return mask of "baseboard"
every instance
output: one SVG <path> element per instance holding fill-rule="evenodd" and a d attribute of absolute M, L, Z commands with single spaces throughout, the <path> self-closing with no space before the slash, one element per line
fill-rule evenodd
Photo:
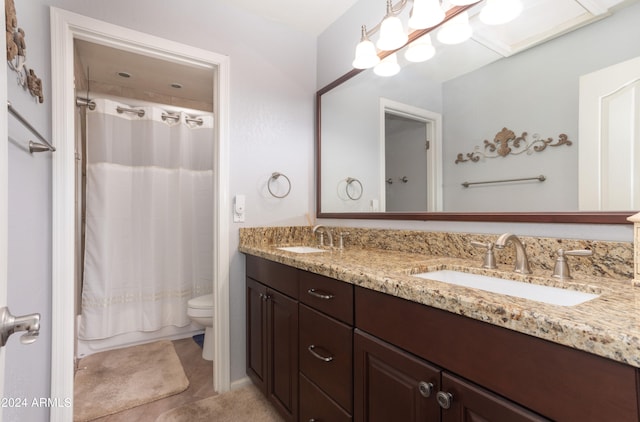
<path fill-rule="evenodd" d="M 244 377 L 239 379 L 232 382 L 231 381 L 230 390 L 235 390 L 246 386 L 250 384 L 251 384 L 251 380 L 246 376 Z"/>

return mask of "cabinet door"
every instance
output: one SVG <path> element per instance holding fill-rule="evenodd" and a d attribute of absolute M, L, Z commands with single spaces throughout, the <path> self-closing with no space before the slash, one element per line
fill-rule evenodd
<path fill-rule="evenodd" d="M 267 337 L 268 381 L 267 394 L 272 402 L 288 420 L 296 420 L 298 409 L 298 302 L 271 289 L 267 289 Z"/>
<path fill-rule="evenodd" d="M 412 422 L 410 421 L 433 422 L 440 420 L 440 409 L 434 397 L 440 386 L 440 369 L 429 364 L 393 346 L 355 329 L 354 342 L 354 372 L 355 398 L 354 417 L 355 421 L 382 422 L 395 421 Z"/>
<path fill-rule="evenodd" d="M 266 296 L 267 290 L 265 286 L 247 277 L 246 282 L 246 360 L 247 374 L 256 386 L 266 395 L 267 361 L 266 347 L 267 343 L 266 308 Z"/>
<path fill-rule="evenodd" d="M 481 388 L 476 385 L 445 372 L 442 375 L 442 391 L 438 392 L 437 399 L 442 407 L 442 422 L 500 422 L 504 421 L 515 422 L 548 421 L 548 420 L 510 401 Z"/>

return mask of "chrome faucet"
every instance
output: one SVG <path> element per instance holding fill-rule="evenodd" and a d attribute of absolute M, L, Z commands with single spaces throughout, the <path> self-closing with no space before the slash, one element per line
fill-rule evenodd
<path fill-rule="evenodd" d="M 514 270 L 516 273 L 529 274 L 531 273 L 528 260 L 525 249 L 524 245 L 516 235 L 511 233 L 504 233 L 496 240 L 495 247 L 501 249 L 503 249 L 510 241 L 514 246 L 516 254 L 515 259 L 515 266 Z"/>
<path fill-rule="evenodd" d="M 324 246 L 324 238 L 323 234 L 326 233 L 329 240 L 329 247 L 333 247 L 333 239 L 331 231 L 325 226 L 323 225 L 317 225 L 313 227 L 312 231 L 314 235 L 318 232 L 320 233 L 320 237 L 319 244 L 321 247 Z"/>

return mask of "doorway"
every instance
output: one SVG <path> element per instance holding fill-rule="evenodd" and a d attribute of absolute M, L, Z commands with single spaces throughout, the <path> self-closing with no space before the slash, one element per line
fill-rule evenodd
<path fill-rule="evenodd" d="M 74 289 L 75 257 L 75 146 L 74 135 L 75 129 L 74 50 L 74 40 L 82 40 L 162 60 L 215 70 L 214 91 L 212 101 L 216 110 L 215 137 L 213 160 L 216 170 L 213 182 L 214 189 L 213 208 L 214 253 L 212 259 L 214 270 L 213 279 L 214 307 L 214 358 L 213 387 L 218 392 L 228 391 L 230 385 L 229 350 L 229 283 L 228 279 L 229 249 L 228 235 L 229 208 L 227 200 L 229 168 L 228 114 L 229 106 L 229 61 L 228 57 L 107 23 L 58 9 L 51 8 L 52 57 L 52 126 L 53 141 L 58 150 L 53 159 L 53 207 L 52 350 L 51 398 L 73 398 L 74 345 L 75 341 Z M 72 420 L 72 408 L 51 408 L 51 420 Z"/>
<path fill-rule="evenodd" d="M 442 211 L 442 157 L 442 119 L 441 114 L 384 98 L 380 98 L 380 165 L 381 173 L 380 190 L 384 195 L 385 200 L 381 207 L 382 212 L 427 212 Z"/>

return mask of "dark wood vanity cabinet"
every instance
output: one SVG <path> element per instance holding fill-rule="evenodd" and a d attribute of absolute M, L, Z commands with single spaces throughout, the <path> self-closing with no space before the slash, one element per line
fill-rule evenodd
<path fill-rule="evenodd" d="M 441 391 L 452 394 L 451 409 L 441 409 L 443 421 L 506 421 L 528 420 L 637 422 L 640 418 L 638 396 L 638 371 L 633 367 L 588 353 L 462 316 L 356 286 L 355 293 L 355 324 L 357 328 L 443 369 Z M 361 381 L 356 362 L 356 386 Z M 356 361 L 360 354 L 356 340 Z"/>
<path fill-rule="evenodd" d="M 247 373 L 254 384 L 260 388 L 287 421 L 308 420 L 344 422 L 352 420 L 353 396 L 353 285 L 290 267 L 253 256 L 246 256 L 246 355 Z"/>
<path fill-rule="evenodd" d="M 431 364 L 366 333 L 356 330 L 354 363 L 355 367 L 355 421 L 380 422 L 394 420 L 410 422 L 460 422 L 499 421 L 520 422 L 549 421 L 515 404 L 461 378 L 455 376 Z"/>
<path fill-rule="evenodd" d="M 247 256 L 246 300 L 247 336 L 247 374 L 288 421 L 361 421 L 376 422 L 399 421 L 489 422 L 516 421 L 640 421 L 640 371 L 628 365 L 490 324 L 294 268 L 253 256 Z"/>
<path fill-rule="evenodd" d="M 287 421 L 296 421 L 298 416 L 298 312 L 297 289 L 297 270 L 283 265 L 264 260 L 254 259 L 247 259 L 246 300 L 246 346 L 247 374 L 256 386 L 258 386 Z M 276 290 L 271 286 L 277 286 L 289 294 Z M 288 288 L 291 284 L 295 289 Z"/>
<path fill-rule="evenodd" d="M 299 287 L 299 317 L 300 337 L 299 341 L 300 371 L 300 421 L 350 421 L 353 408 L 353 285 L 312 273 L 301 271 Z"/>

